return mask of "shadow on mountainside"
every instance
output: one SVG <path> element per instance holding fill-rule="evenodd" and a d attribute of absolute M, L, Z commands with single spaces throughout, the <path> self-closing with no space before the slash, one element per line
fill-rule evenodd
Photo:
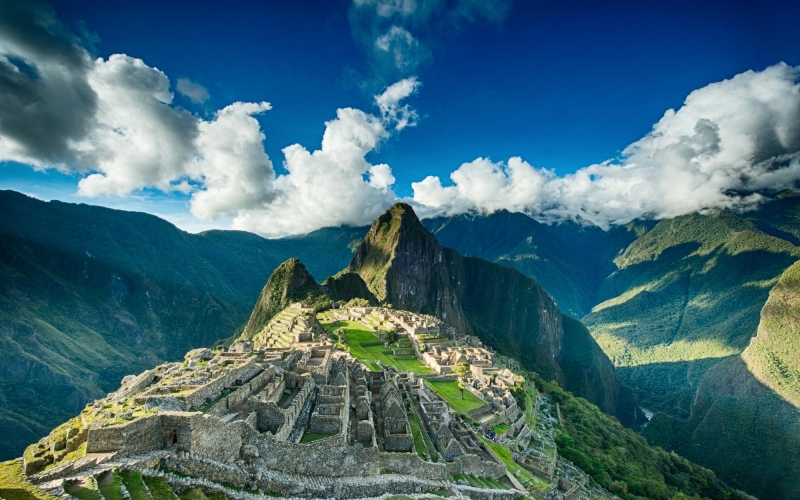
<path fill-rule="evenodd" d="M 752 376 L 739 356 L 733 356 L 718 363 L 708 371 L 699 385 L 689 420 L 679 420 L 658 412 L 642 433 L 650 443 L 676 452 L 714 471 L 726 482 L 765 499 L 786 500 L 800 498 L 800 426 L 800 411 L 782 399 Z"/>

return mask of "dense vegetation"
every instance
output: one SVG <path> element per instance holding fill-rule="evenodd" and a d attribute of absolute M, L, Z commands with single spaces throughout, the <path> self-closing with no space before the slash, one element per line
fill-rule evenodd
<path fill-rule="evenodd" d="M 699 497 L 713 499 L 746 499 L 751 497 L 733 490 L 718 479 L 712 471 L 699 466 L 673 453 L 649 446 L 646 440 L 631 430 L 623 427 L 618 421 L 599 411 L 597 407 L 582 398 L 575 397 L 552 383 L 545 382 L 536 375 L 528 373 L 527 377 L 533 378 L 539 391 L 547 393 L 553 402 L 558 403 L 563 420 L 563 432 L 556 437 L 556 443 L 560 454 L 591 475 L 600 485 L 626 500 L 645 498 L 664 500 Z"/>
<path fill-rule="evenodd" d="M 742 356 L 749 369 L 760 382 L 766 385 L 796 407 L 800 409 L 800 261 L 785 271 L 778 283 L 771 291 L 769 297 L 761 313 L 761 319 L 757 334 Z"/>
<path fill-rule="evenodd" d="M 787 404 L 799 372 L 797 327 L 789 323 L 779 327 L 778 321 L 794 316 L 791 298 L 774 291 L 782 299 L 764 309 L 773 313 L 760 318 L 761 310 L 782 273 L 800 257 L 800 197 L 789 192 L 751 212 L 713 211 L 657 221 L 636 221 L 603 233 L 588 229 L 577 231 L 568 224 L 546 226 L 529 221 L 522 215 L 499 212 L 486 217 L 463 216 L 426 221 L 440 240 L 462 252 L 511 266 L 535 278 L 563 309 L 582 320 L 617 367 L 617 374 L 634 392 L 641 405 L 657 413 L 643 433 L 652 442 L 674 450 L 718 472 L 727 481 L 768 498 L 797 498 L 796 478 L 800 451 L 797 407 Z M 753 347 L 745 350 L 758 329 L 781 340 L 772 343 L 755 339 Z M 750 373 L 755 373 L 765 384 L 784 388 L 778 396 Z"/>

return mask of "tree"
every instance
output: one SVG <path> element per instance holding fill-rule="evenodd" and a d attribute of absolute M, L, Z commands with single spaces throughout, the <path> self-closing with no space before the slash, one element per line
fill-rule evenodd
<path fill-rule="evenodd" d="M 461 391 L 461 398 L 464 399 L 464 380 L 467 375 L 471 373 L 470 365 L 466 362 L 462 362 L 454 365 L 452 369 L 453 373 L 459 377 L 459 381 L 458 386 Z"/>

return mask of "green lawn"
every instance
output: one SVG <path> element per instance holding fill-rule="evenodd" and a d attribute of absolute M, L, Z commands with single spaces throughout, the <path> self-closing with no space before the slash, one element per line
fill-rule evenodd
<path fill-rule="evenodd" d="M 140 472 L 124 470 L 120 474 L 123 483 L 131 496 L 131 500 L 152 500 L 144 486 L 143 480 Z"/>
<path fill-rule="evenodd" d="M 305 432 L 301 438 L 300 443 L 309 443 L 318 440 L 328 438 L 333 434 L 326 434 L 310 432 Z"/>
<path fill-rule="evenodd" d="M 492 427 L 492 429 L 498 436 L 502 435 L 505 432 L 511 427 L 509 424 L 505 423 L 501 423 Z"/>
<path fill-rule="evenodd" d="M 0 497 L 9 500 L 55 500 L 55 497 L 33 486 L 22 473 L 22 463 L 21 459 L 10 461 L 0 463 Z"/>
<path fill-rule="evenodd" d="M 481 436 L 486 445 L 497 455 L 506 466 L 507 470 L 514 476 L 518 470 L 520 472 L 517 478 L 521 483 L 527 487 L 533 486 L 540 487 L 548 485 L 548 481 L 532 473 L 515 462 L 511 457 L 512 452 L 500 444 L 492 442 Z"/>
<path fill-rule="evenodd" d="M 459 389 L 457 381 L 426 381 L 426 383 L 436 392 L 445 399 L 452 409 L 459 413 L 466 413 L 470 411 L 484 406 L 485 403 L 466 389 L 463 392 L 463 400 L 462 397 L 462 391 Z"/>
<path fill-rule="evenodd" d="M 340 329 L 348 330 L 344 333 L 345 342 L 351 351 L 349 352 L 372 371 L 380 371 L 377 361 L 387 366 L 394 366 L 399 370 L 412 372 L 418 375 L 431 375 L 435 373 L 417 359 L 397 359 L 392 355 L 383 354 L 387 349 L 383 345 L 369 346 L 365 347 L 359 344 L 367 344 L 380 341 L 368 327 L 360 323 L 351 321 L 339 321 L 329 323 L 323 322 L 322 324 L 330 333 Z M 324 322 L 324 318 L 319 318 Z"/>
<path fill-rule="evenodd" d="M 476 476 L 472 474 L 459 474 L 452 477 L 455 481 L 463 479 L 467 481 L 470 486 L 486 489 L 508 489 L 492 478 Z"/>
<path fill-rule="evenodd" d="M 156 477 L 143 477 L 144 480 L 154 500 L 178 500 L 176 495 L 168 484 L 164 479 Z"/>
<path fill-rule="evenodd" d="M 107 476 L 103 476 L 98 483 L 98 487 L 105 500 L 123 500 L 121 488 L 121 481 L 120 477 L 108 471 Z"/>

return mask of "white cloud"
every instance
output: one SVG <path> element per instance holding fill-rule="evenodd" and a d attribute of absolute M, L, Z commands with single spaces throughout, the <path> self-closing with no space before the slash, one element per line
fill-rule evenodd
<path fill-rule="evenodd" d="M 171 107 L 172 97 L 169 80 L 163 72 L 147 66 L 142 60 L 116 53 L 106 60 L 97 59 L 86 77 L 98 100 L 98 108 L 95 118 L 95 126 L 84 139 L 75 143 L 74 148 L 84 169 L 96 171 L 79 182 L 79 194 L 89 197 L 104 195 L 122 196 L 137 190 L 152 187 L 164 191 L 177 190 L 186 191 L 189 187 L 180 181 L 186 177 L 186 166 L 195 153 L 194 141 L 198 132 L 198 119 L 186 111 Z"/>
<path fill-rule="evenodd" d="M 561 178 L 549 171 L 535 168 L 520 158 L 512 158 L 506 163 L 494 163 L 482 158 L 464 164 L 450 175 L 453 185 L 444 187 L 436 176 L 412 184 L 414 199 L 425 214 L 453 214 L 468 211 L 492 212 L 500 208 L 527 213 L 543 220 L 584 219 L 603 227 L 624 223 L 641 216 L 670 217 L 714 207 L 745 207 L 762 199 L 754 190 L 765 189 L 776 190 L 793 187 L 800 181 L 800 69 L 781 63 L 759 72 L 750 71 L 692 92 L 679 110 L 668 110 L 650 133 L 624 150 L 622 159 L 589 166 Z"/>
<path fill-rule="evenodd" d="M 185 78 L 178 78 L 176 88 L 178 92 L 190 99 L 191 102 L 195 104 L 201 104 L 208 100 L 210 97 L 208 90 L 202 85 Z"/>
<path fill-rule="evenodd" d="M 187 169 L 191 177 L 201 181 L 201 186 L 191 197 L 191 213 L 199 218 L 209 220 L 221 216 L 232 216 L 240 211 L 262 207 L 274 199 L 275 194 L 272 182 L 274 175 L 272 163 L 262 146 L 266 138 L 254 116 L 271 109 L 270 103 L 250 103 L 236 102 L 217 112 L 215 118 L 211 122 L 201 121 L 199 125 L 199 134 L 196 141 L 197 161 Z"/>
<path fill-rule="evenodd" d="M 384 120 L 389 123 L 393 124 L 394 128 L 399 131 L 409 126 L 415 126 L 418 118 L 417 112 L 408 105 L 400 105 L 401 101 L 413 94 L 417 91 L 421 84 L 416 77 L 410 77 L 397 82 L 389 86 L 380 94 L 375 97 L 375 102 L 378 106 Z"/>

